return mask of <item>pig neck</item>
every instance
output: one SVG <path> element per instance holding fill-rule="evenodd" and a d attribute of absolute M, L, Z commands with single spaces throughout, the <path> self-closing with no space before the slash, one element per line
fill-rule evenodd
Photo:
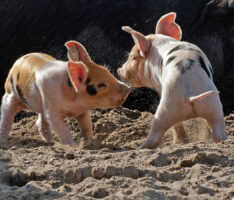
<path fill-rule="evenodd" d="M 145 62 L 145 67 L 144 76 L 148 83 L 147 86 L 154 89 L 161 95 L 162 85 L 161 81 L 162 69 L 160 66 L 162 61 L 161 55 L 159 53 L 156 47 L 152 45 L 151 48 L 150 53 L 148 57 Z"/>
<path fill-rule="evenodd" d="M 145 65 L 144 70 L 145 68 L 144 74 L 146 81 L 147 79 L 148 84 L 147 86 L 152 88 L 154 89 L 161 95 L 162 88 L 163 70 L 163 58 L 166 56 L 164 51 L 163 50 L 167 44 L 171 41 L 175 41 L 174 39 L 166 36 L 160 35 L 155 35 L 154 38 L 150 38 L 152 42 L 151 49 L 150 47 L 150 52 L 145 62 Z"/>
<path fill-rule="evenodd" d="M 48 74 L 49 78 L 54 84 L 47 86 L 47 91 L 50 90 L 49 94 L 54 94 L 50 96 L 50 102 L 57 102 L 55 103 L 50 103 L 53 108 L 53 109 L 58 111 L 65 116 L 72 116 L 74 117 L 79 115 L 87 111 L 88 107 L 83 99 L 83 95 L 81 91 L 80 92 L 76 92 L 72 84 L 67 71 L 67 62 L 59 61 L 58 61 L 51 67 L 46 69 L 45 75 L 46 74 Z"/>

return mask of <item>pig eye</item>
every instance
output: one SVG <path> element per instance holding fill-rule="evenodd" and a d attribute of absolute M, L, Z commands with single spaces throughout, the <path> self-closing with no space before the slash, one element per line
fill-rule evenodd
<path fill-rule="evenodd" d="M 131 57 L 132 60 L 136 60 L 137 57 L 133 55 Z"/>
<path fill-rule="evenodd" d="M 138 50 L 138 54 L 141 58 L 145 58 L 144 57 L 141 52 L 142 51 Z"/>
<path fill-rule="evenodd" d="M 106 84 L 104 83 L 100 83 L 99 85 L 98 83 L 98 88 L 105 88 L 106 86 Z"/>

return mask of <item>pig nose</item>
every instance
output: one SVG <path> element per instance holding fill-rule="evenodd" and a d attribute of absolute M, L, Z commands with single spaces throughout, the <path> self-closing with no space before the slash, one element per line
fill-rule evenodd
<path fill-rule="evenodd" d="M 121 68 L 118 68 L 117 72 L 120 78 L 121 74 Z"/>

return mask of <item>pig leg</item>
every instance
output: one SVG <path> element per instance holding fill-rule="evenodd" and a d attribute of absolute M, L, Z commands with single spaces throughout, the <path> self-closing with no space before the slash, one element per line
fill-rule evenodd
<path fill-rule="evenodd" d="M 169 97 L 165 95 L 165 98 L 162 98 L 159 105 L 153 120 L 150 132 L 145 142 L 141 147 L 142 148 L 146 148 L 153 149 L 159 146 L 161 143 L 163 139 L 164 134 L 170 127 L 183 120 L 181 116 L 179 116 L 177 111 L 175 109 L 174 103 L 170 102 L 170 95 Z M 176 108 L 179 109 L 179 107 Z"/>
<path fill-rule="evenodd" d="M 81 115 L 77 117 L 76 118 L 80 124 L 80 125 L 82 129 L 82 135 L 86 136 L 84 137 L 92 138 L 93 134 L 92 127 L 92 123 L 90 115 L 88 111 L 86 112 Z"/>
<path fill-rule="evenodd" d="M 173 131 L 174 139 L 173 143 L 176 144 L 180 143 L 185 144 L 183 143 L 188 143 L 188 138 L 186 133 L 182 122 L 180 122 L 176 124 L 173 127 Z"/>
<path fill-rule="evenodd" d="M 75 146 L 76 145 L 72 138 L 71 132 L 69 130 L 65 124 L 64 119 L 59 113 L 53 111 L 47 110 L 45 112 L 45 117 L 46 119 L 49 123 L 51 127 L 56 133 L 58 136 L 58 137 L 62 144 L 67 144 L 71 146 Z"/>
<path fill-rule="evenodd" d="M 224 140 L 228 138 L 227 137 L 225 130 L 225 126 L 224 115 L 222 110 L 222 106 L 219 97 L 214 95 L 209 98 L 210 97 L 208 97 L 199 103 L 197 110 L 199 114 L 199 116 L 205 119 L 207 119 L 206 120 L 212 131 L 213 139 L 215 142 L 219 142 Z"/>
<path fill-rule="evenodd" d="M 92 143 L 93 142 L 92 138 L 93 134 L 92 127 L 92 123 L 90 115 L 88 111 L 86 112 L 81 115 L 77 117 L 76 118 L 80 124 L 80 125 L 82 129 L 82 136 L 84 136 L 84 137 L 80 139 L 79 146 L 77 146 L 81 149 L 85 148 L 86 147 Z"/>
<path fill-rule="evenodd" d="M 25 108 L 24 104 L 19 100 L 17 96 L 14 95 L 14 93 L 7 93 L 3 96 L 2 100 L 1 111 L 0 131 L 0 143 L 4 142 L 8 137 L 15 115 L 20 111 Z"/>
<path fill-rule="evenodd" d="M 52 138 L 52 135 L 50 127 L 48 123 L 45 119 L 44 115 L 40 113 L 39 115 L 38 113 L 38 121 L 37 119 L 36 124 L 40 133 L 40 134 L 44 141 L 49 142 L 47 143 L 51 142 Z"/>
<path fill-rule="evenodd" d="M 161 122 L 163 121 L 156 117 L 155 117 L 152 122 L 151 130 L 150 131 L 149 135 L 148 135 L 146 140 L 142 146 L 139 148 L 143 149 L 146 148 L 153 149 L 159 146 L 161 143 L 163 139 L 163 136 L 165 132 L 165 129 L 159 125 L 162 123 L 164 123 L 165 122 Z"/>
<path fill-rule="evenodd" d="M 225 130 L 225 124 L 223 116 L 222 118 L 216 119 L 206 119 L 208 123 L 212 130 L 213 138 L 215 142 L 219 142 L 223 141 L 227 139 L 227 136 Z"/>

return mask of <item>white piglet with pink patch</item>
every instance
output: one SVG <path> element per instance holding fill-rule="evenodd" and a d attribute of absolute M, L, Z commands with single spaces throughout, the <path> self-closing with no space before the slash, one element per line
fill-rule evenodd
<path fill-rule="evenodd" d="M 160 103 L 153 120 L 151 129 L 146 141 L 141 148 L 156 148 L 161 144 L 164 133 L 172 126 L 174 130 L 174 143 L 183 142 L 187 142 L 187 137 L 183 126 L 182 121 L 197 117 L 205 118 L 212 130 L 213 138 L 216 143 L 226 139 L 224 116 L 222 110 L 222 106 L 217 89 L 212 80 L 212 68 L 208 59 L 201 49 L 195 45 L 181 40 L 182 31 L 179 25 L 175 23 L 176 13 L 168 13 L 159 20 L 156 27 L 156 33 L 146 36 L 138 32 L 127 26 L 122 27 L 123 30 L 131 34 L 135 44 L 130 53 L 127 61 L 118 71 L 121 80 L 129 82 L 132 86 L 139 87 L 145 86 L 156 89 L 161 97 Z"/>

